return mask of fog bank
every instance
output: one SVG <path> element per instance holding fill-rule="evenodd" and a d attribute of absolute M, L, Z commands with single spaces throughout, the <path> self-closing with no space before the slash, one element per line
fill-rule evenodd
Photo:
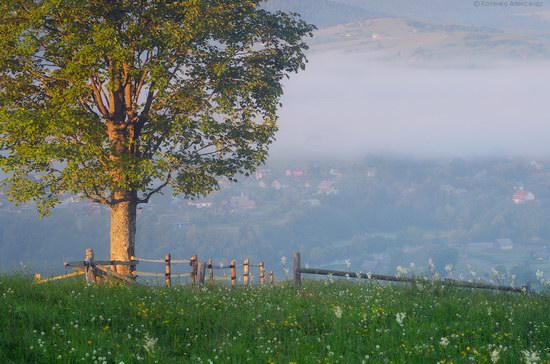
<path fill-rule="evenodd" d="M 362 59 L 356 55 L 314 54 L 309 57 L 309 63 L 306 71 L 292 77 L 286 84 L 280 112 L 280 130 L 270 152 L 273 157 L 301 156 L 306 157 L 354 157 L 370 153 L 386 153 L 419 157 L 534 156 L 550 156 L 550 63 L 531 63 L 495 66 L 489 65 L 483 69 L 431 69 L 395 66 Z"/>

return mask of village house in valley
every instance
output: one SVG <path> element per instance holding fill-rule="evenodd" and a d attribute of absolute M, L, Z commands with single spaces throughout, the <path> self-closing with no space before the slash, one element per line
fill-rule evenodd
<path fill-rule="evenodd" d="M 512 199 L 515 204 L 522 204 L 529 201 L 534 201 L 535 197 L 533 193 L 529 191 L 523 189 L 523 187 L 519 187 L 521 188 L 516 189 L 515 193 L 513 194 Z"/>

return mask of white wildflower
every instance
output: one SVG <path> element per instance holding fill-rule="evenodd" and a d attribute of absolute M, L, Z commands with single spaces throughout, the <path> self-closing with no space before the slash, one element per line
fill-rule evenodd
<path fill-rule="evenodd" d="M 435 271 L 435 264 L 433 262 L 432 258 L 430 257 L 428 261 L 428 265 L 431 272 L 434 273 Z"/>
<path fill-rule="evenodd" d="M 544 285 L 545 284 L 548 282 L 546 281 L 548 280 L 544 279 L 544 272 L 540 269 L 536 271 L 536 277 L 539 282 Z"/>
<path fill-rule="evenodd" d="M 405 313 L 397 313 L 396 316 L 396 320 L 398 324 L 402 327 L 403 327 L 403 322 L 406 315 Z"/>
<path fill-rule="evenodd" d="M 491 268 L 491 279 L 496 281 L 500 286 L 505 276 L 504 274 L 493 268 Z"/>
<path fill-rule="evenodd" d="M 523 356 L 524 362 L 527 364 L 536 364 L 540 362 L 540 356 L 538 352 L 539 351 L 535 351 L 523 350 L 521 352 Z"/>
<path fill-rule="evenodd" d="M 401 277 L 402 275 L 406 275 L 408 273 L 408 269 L 400 265 L 399 264 L 396 268 L 396 275 L 397 277 Z"/>
<path fill-rule="evenodd" d="M 341 319 L 343 311 L 342 310 L 339 306 L 336 306 L 334 309 L 334 313 L 337 318 L 340 319 Z"/>
<path fill-rule="evenodd" d="M 475 282 L 477 274 L 475 270 L 473 270 L 471 266 L 468 264 L 466 267 L 469 273 L 470 277 L 470 281 L 471 281 Z"/>
<path fill-rule="evenodd" d="M 145 333 L 144 340 L 144 344 L 143 346 L 149 355 L 150 354 L 154 352 L 156 343 L 157 343 L 158 339 L 150 336 L 149 335 L 148 333 Z"/>
<path fill-rule="evenodd" d="M 500 357 L 500 349 L 497 348 L 492 351 L 490 355 L 490 359 L 492 363 L 497 363 L 499 361 Z"/>
<path fill-rule="evenodd" d="M 453 266 L 452 264 L 448 264 L 446 265 L 445 265 L 444 269 L 447 275 L 447 278 L 453 278 L 453 272 L 452 274 Z"/>
<path fill-rule="evenodd" d="M 449 339 L 445 337 L 442 337 L 439 342 L 439 343 L 443 348 L 447 347 L 449 343 Z"/>

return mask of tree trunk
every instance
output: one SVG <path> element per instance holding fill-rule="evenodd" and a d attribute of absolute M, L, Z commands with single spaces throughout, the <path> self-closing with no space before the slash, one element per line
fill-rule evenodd
<path fill-rule="evenodd" d="M 110 256 L 111 260 L 118 260 L 129 261 L 130 257 L 134 255 L 135 247 L 136 219 L 137 195 L 136 190 L 124 189 L 114 190 L 111 196 L 114 203 L 111 207 L 110 248 Z M 112 92 L 110 92 L 112 101 L 111 105 L 114 109 L 110 111 L 113 116 L 113 120 L 119 120 L 116 122 L 111 120 L 107 124 L 108 137 L 112 147 L 110 158 L 116 164 L 120 164 L 124 158 L 132 155 L 128 148 L 130 137 L 128 133 L 128 129 L 124 122 L 124 113 L 117 118 L 115 114 L 120 113 L 120 104 L 115 102 L 119 97 Z M 117 184 L 125 185 L 128 183 L 126 173 L 121 166 L 115 168 L 111 172 L 113 179 Z M 126 274 L 130 274 L 133 268 L 129 266 L 115 266 L 117 273 Z"/>
<path fill-rule="evenodd" d="M 130 200 L 128 201 L 120 202 L 111 207 L 110 243 L 110 260 L 118 260 L 129 261 L 130 257 L 134 255 L 135 247 L 136 221 L 136 202 L 135 193 L 131 191 L 124 191 L 115 193 L 115 199 L 120 199 L 125 198 Z M 131 266 L 116 266 L 116 272 L 123 274 L 131 274 Z"/>

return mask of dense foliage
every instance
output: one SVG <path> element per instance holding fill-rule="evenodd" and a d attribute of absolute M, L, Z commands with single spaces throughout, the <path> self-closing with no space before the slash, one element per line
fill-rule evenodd
<path fill-rule="evenodd" d="M 260 0 L 166 1 L 119 0 L 113 1 L 1 0 L 0 7 L 0 166 L 8 175 L 2 182 L 8 186 L 7 192 L 15 202 L 36 201 L 41 212 L 46 213 L 65 194 L 79 195 L 110 206 L 126 201 L 136 204 L 148 201 L 151 195 L 170 184 L 173 192 L 191 196 L 205 194 L 217 188 L 216 176 L 234 177 L 238 173 L 247 173 L 263 162 L 276 130 L 276 111 L 282 91 L 281 79 L 304 67 L 306 45 L 303 39 L 314 29 L 295 14 L 271 13 L 259 7 Z"/>

